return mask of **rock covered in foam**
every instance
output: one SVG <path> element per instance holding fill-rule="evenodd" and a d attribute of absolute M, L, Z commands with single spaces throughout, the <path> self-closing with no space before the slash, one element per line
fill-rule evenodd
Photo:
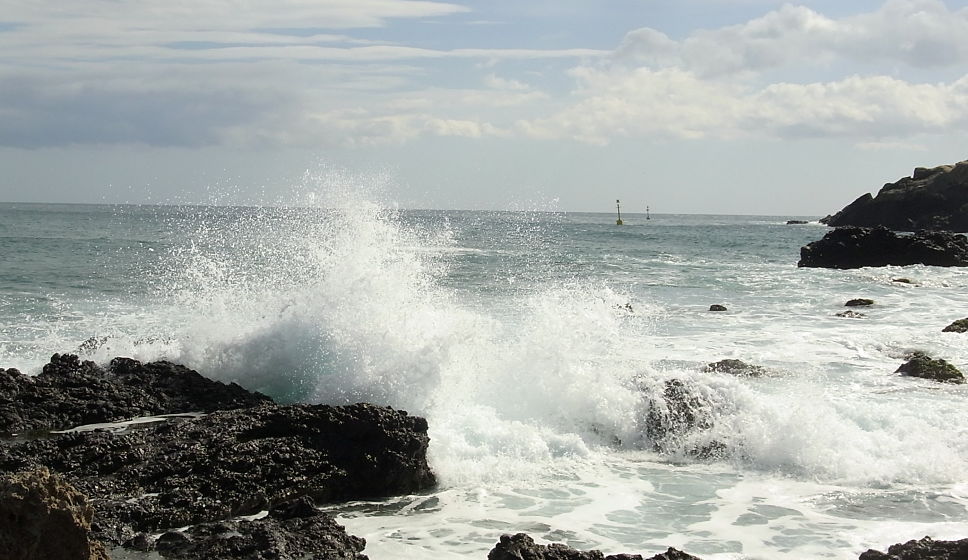
<path fill-rule="evenodd" d="M 562 544 L 555 543 L 547 545 L 537 545 L 531 537 L 523 533 L 512 535 L 503 535 L 495 546 L 488 554 L 488 560 L 700 560 L 699 558 L 670 547 L 666 552 L 645 559 L 639 554 L 622 554 L 606 556 L 598 550 L 580 551 Z"/>
<path fill-rule="evenodd" d="M 767 372 L 763 367 L 750 364 L 737 359 L 725 359 L 717 362 L 707 364 L 702 370 L 703 372 L 722 373 L 726 373 L 737 376 L 756 377 L 762 376 Z"/>
<path fill-rule="evenodd" d="M 91 538 L 90 529 L 94 512 L 86 497 L 59 476 L 44 468 L 12 474 L 6 474 L 0 477 L 0 550 L 6 560 L 107 560 L 108 557 L 102 544 Z"/>
<path fill-rule="evenodd" d="M 84 424 L 108 422 L 142 416 L 200 411 L 204 412 L 247 407 L 270 401 L 267 396 L 246 390 L 235 384 L 226 384 L 208 379 L 191 369 L 165 361 L 146 363 L 127 358 L 115 358 L 106 369 L 90 361 L 82 361 L 74 354 L 55 354 L 37 377 L 25 375 L 15 369 L 0 370 L 0 433 L 16 433 L 29 430 L 69 428 Z"/>
<path fill-rule="evenodd" d="M 940 231 L 923 231 L 910 235 L 898 235 L 885 228 L 841 227 L 827 233 L 821 240 L 815 241 L 801 248 L 801 257 L 798 267 L 816 267 L 840 269 L 848 269 L 865 267 L 902 266 L 918 264 L 938 266 L 968 266 L 968 239 L 963 235 Z"/>
<path fill-rule="evenodd" d="M 890 546 L 887 553 L 874 550 L 869 550 L 859 555 L 859 560 L 963 560 L 968 559 L 968 538 L 955 541 L 936 541 L 927 536 L 919 540 L 912 540 L 902 544 L 895 544 Z"/>
<path fill-rule="evenodd" d="M 366 499 L 416 492 L 433 486 L 436 480 L 427 463 L 427 421 L 401 411 L 365 404 L 345 406 L 262 404 L 253 408 L 216 412 L 206 416 L 119 433 L 103 432 L 72 432 L 45 439 L 17 442 L 0 447 L 0 471 L 45 466 L 63 473 L 77 488 L 98 499 L 98 520 L 94 526 L 95 534 L 109 543 L 134 545 L 134 536 L 141 532 L 154 533 L 188 525 L 224 520 L 237 515 L 248 515 L 303 495 L 320 502 Z"/>

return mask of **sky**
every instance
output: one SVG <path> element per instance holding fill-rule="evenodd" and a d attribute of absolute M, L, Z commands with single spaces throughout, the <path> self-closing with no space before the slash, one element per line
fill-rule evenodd
<path fill-rule="evenodd" d="M 95 203 L 267 203 L 306 200 L 329 189 L 357 189 L 400 208 L 610 211 L 619 198 L 626 212 L 750 214 L 823 216 L 922 167 L 968 160 L 968 0 L 806 0 L 798 3 L 763 0 L 175 0 L 0 0 L 0 201 Z"/>

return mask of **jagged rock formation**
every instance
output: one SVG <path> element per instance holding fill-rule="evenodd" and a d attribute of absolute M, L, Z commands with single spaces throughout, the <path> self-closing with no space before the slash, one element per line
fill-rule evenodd
<path fill-rule="evenodd" d="M 954 332 L 961 333 L 968 332 L 968 318 L 957 320 L 944 328 L 942 332 Z"/>
<path fill-rule="evenodd" d="M 579 551 L 562 544 L 538 545 L 529 535 L 522 533 L 512 535 L 503 535 L 488 555 L 488 560 L 700 560 L 699 558 L 670 547 L 666 552 L 644 559 L 642 555 L 636 554 L 622 554 L 606 556 L 598 550 L 584 551 Z"/>
<path fill-rule="evenodd" d="M 114 358 L 107 370 L 90 361 L 81 362 L 74 354 L 54 354 L 38 376 L 28 376 L 15 369 L 0 370 L 0 434 L 22 433 L 29 430 L 64 429 L 86 424 L 109 422 L 151 415 L 236 409 L 271 401 L 269 397 L 246 390 L 235 384 L 226 384 L 205 378 L 197 372 L 180 365 L 162 361 L 144 364 L 130 358 Z"/>
<path fill-rule="evenodd" d="M 963 539 L 956 541 L 936 541 L 927 536 L 919 540 L 912 540 L 902 544 L 897 544 L 890 546 L 887 553 L 874 550 L 868 550 L 860 555 L 859 560 L 965 560 L 968 556 L 968 539 Z"/>
<path fill-rule="evenodd" d="M 912 176 L 903 178 L 894 183 L 885 184 L 874 198 L 868 192 L 836 214 L 823 218 L 821 222 L 838 227 L 842 226 L 883 227 L 896 231 L 945 230 L 960 232 L 968 232 L 968 160 L 952 165 L 945 165 L 933 168 L 916 168 Z"/>
<path fill-rule="evenodd" d="M 59 476 L 44 468 L 0 476 L 0 556 L 6 560 L 109 560 L 102 543 L 90 539 L 90 529 L 94 513 L 86 497 Z"/>
<path fill-rule="evenodd" d="M 746 363 L 740 360 L 734 359 L 725 359 L 717 362 L 707 364 L 702 370 L 703 372 L 722 373 L 727 373 L 732 375 L 750 377 L 758 377 L 763 375 L 767 372 L 763 367 Z"/>
<path fill-rule="evenodd" d="M 821 240 L 815 241 L 801 248 L 801 257 L 798 267 L 817 267 L 843 269 L 886 266 L 890 265 L 899 266 L 918 264 L 938 266 L 968 266 L 968 239 L 965 235 L 934 231 L 918 232 L 912 235 L 898 235 L 884 228 L 841 227 L 827 233 Z"/>

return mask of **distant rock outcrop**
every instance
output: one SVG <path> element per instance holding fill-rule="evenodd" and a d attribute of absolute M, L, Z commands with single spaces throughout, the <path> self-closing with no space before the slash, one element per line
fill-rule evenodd
<path fill-rule="evenodd" d="M 894 265 L 899 266 L 918 264 L 937 266 L 968 266 L 968 239 L 965 235 L 936 231 L 924 231 L 909 235 L 898 235 L 885 228 L 841 227 L 827 233 L 824 237 L 801 248 L 801 258 L 797 266 L 845 269 Z"/>
<path fill-rule="evenodd" d="M 953 165 L 945 165 L 933 168 L 916 168 L 912 176 L 903 178 L 894 183 L 885 184 L 874 198 L 868 192 L 834 215 L 823 218 L 821 222 L 831 226 L 851 226 L 874 227 L 879 226 L 898 231 L 913 231 L 929 229 L 968 232 L 968 160 Z"/>

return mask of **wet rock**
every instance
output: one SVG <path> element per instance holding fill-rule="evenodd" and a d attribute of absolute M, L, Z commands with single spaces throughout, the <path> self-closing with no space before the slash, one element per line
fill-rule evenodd
<path fill-rule="evenodd" d="M 871 306 L 875 304 L 874 300 L 866 298 L 855 298 L 847 301 L 844 305 L 847 307 L 858 307 Z"/>
<path fill-rule="evenodd" d="M 174 560 L 194 560 L 202 557 L 208 560 L 224 560 L 244 558 L 283 560 L 321 559 L 332 560 L 366 560 L 367 556 L 362 553 L 365 546 L 365 539 L 346 534 L 344 527 L 336 523 L 332 517 L 316 509 L 308 498 L 303 498 L 284 503 L 270 510 L 268 516 L 254 520 L 242 520 L 196 525 L 183 532 L 168 532 L 159 537 L 155 548 L 164 558 Z"/>
<path fill-rule="evenodd" d="M 709 307 L 709 311 L 718 312 L 727 311 L 727 309 L 724 305 L 718 304 L 714 304 Z"/>
<path fill-rule="evenodd" d="M 503 535 L 495 546 L 488 554 L 488 560 L 643 560 L 643 556 L 639 554 L 622 554 L 606 556 L 598 550 L 584 551 L 579 551 L 562 544 L 555 543 L 547 545 L 536 544 L 531 537 L 523 533 L 512 535 Z M 701 560 L 696 557 L 670 547 L 666 552 L 644 560 Z"/>
<path fill-rule="evenodd" d="M 59 476 L 42 468 L 0 477 L 0 550 L 5 560 L 108 560 L 103 544 L 91 538 L 90 529 L 94 512 L 86 497 Z"/>
<path fill-rule="evenodd" d="M 651 442 L 654 450 L 662 452 L 684 451 L 701 456 L 715 455 L 716 449 L 703 447 L 697 449 L 687 446 L 687 441 L 692 434 L 711 429 L 714 425 L 709 403 L 693 387 L 678 379 L 671 379 L 665 382 L 661 399 L 651 399 L 648 413 L 645 420 L 645 434 Z"/>
<path fill-rule="evenodd" d="M 851 310 L 839 312 L 834 315 L 839 317 L 848 318 L 865 318 L 866 316 L 865 314 Z"/>
<path fill-rule="evenodd" d="M 82 361 L 74 354 L 55 354 L 37 377 L 25 375 L 16 370 L 0 370 L 0 433 L 9 434 L 31 430 L 64 429 L 84 424 L 108 422 L 143 416 L 199 411 L 204 412 L 247 407 L 270 401 L 265 395 L 248 391 L 239 386 L 210 380 L 183 366 L 163 361 L 143 364 L 130 358 L 114 358 L 107 370 L 90 361 Z"/>
<path fill-rule="evenodd" d="M 954 366 L 942 359 L 934 359 L 921 352 L 916 352 L 911 354 L 907 362 L 901 365 L 894 373 L 900 373 L 905 376 L 911 376 L 943 382 L 958 383 L 964 383 L 965 379 L 962 373 Z"/>
<path fill-rule="evenodd" d="M 893 277 L 892 282 L 896 283 L 909 284 L 913 284 L 913 281 L 907 278 L 894 278 Z"/>
<path fill-rule="evenodd" d="M 373 498 L 416 492 L 432 487 L 436 481 L 426 461 L 428 439 L 426 421 L 401 411 L 364 404 L 343 407 L 265 404 L 247 409 L 216 412 L 203 417 L 126 432 L 76 432 L 0 446 L 0 471 L 45 466 L 61 473 L 80 490 L 97 499 L 98 517 L 92 529 L 99 538 L 116 545 L 131 542 L 140 533 L 156 533 L 180 527 L 252 514 L 297 497 L 308 496 L 318 503 Z"/>
<path fill-rule="evenodd" d="M 957 320 L 944 328 L 942 332 L 952 332 L 961 333 L 968 332 L 968 318 Z"/>
<path fill-rule="evenodd" d="M 741 376 L 756 377 L 764 375 L 766 371 L 763 367 L 749 364 L 737 359 L 725 359 L 717 362 L 707 364 L 703 369 L 702 372 L 727 373 L 733 375 Z"/>
<path fill-rule="evenodd" d="M 790 220 L 786 221 L 787 226 L 788 225 L 799 225 L 808 224 L 809 222 L 805 220 Z"/>
<path fill-rule="evenodd" d="M 917 264 L 940 266 L 968 266 L 968 239 L 964 235 L 941 231 L 920 231 L 912 235 L 898 235 L 885 228 L 841 227 L 827 233 L 821 240 L 815 241 L 801 248 L 801 258 L 797 266 L 843 269 L 886 266 L 890 265 L 901 266 Z"/>
<path fill-rule="evenodd" d="M 955 541 L 936 541 L 927 536 L 919 540 L 912 540 L 902 544 L 897 544 L 890 546 L 887 553 L 874 550 L 869 550 L 859 555 L 859 560 L 963 560 L 968 559 L 968 538 Z"/>
<path fill-rule="evenodd" d="M 917 167 L 912 176 L 903 178 L 894 183 L 885 184 L 874 198 L 867 192 L 835 215 L 826 217 L 821 222 L 837 227 L 845 226 L 884 227 L 898 231 L 913 231 L 925 229 L 937 229 L 963 232 L 968 231 L 968 160 L 959 163 L 931 168 Z"/>

